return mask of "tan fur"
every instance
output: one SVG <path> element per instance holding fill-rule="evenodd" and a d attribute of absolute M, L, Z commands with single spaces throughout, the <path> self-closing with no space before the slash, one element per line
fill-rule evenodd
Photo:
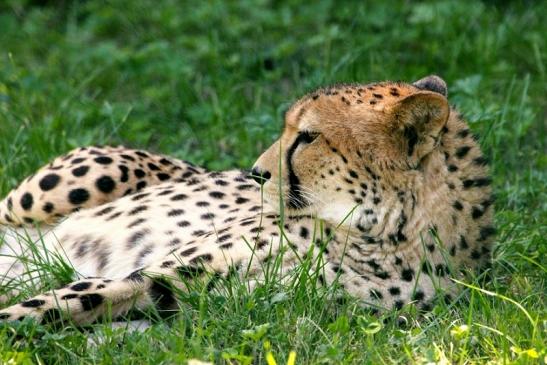
<path fill-rule="evenodd" d="M 263 277 L 264 265 L 275 255 L 283 261 L 283 273 L 296 268 L 303 256 L 323 262 L 318 280 L 325 285 L 338 280 L 346 290 L 375 309 L 398 308 L 410 303 L 427 310 L 437 297 L 450 301 L 457 288 L 451 278 L 488 264 L 494 231 L 492 224 L 493 210 L 487 169 L 478 146 L 465 123 L 447 103 L 445 82 L 432 75 L 413 84 L 387 82 L 367 85 L 340 85 L 315 91 L 295 103 L 287 113 L 283 134 L 257 161 L 253 170 L 254 178 L 263 184 L 263 193 L 239 171 L 213 173 L 170 159 L 164 164 L 159 163 L 164 157 L 151 154 L 125 162 L 120 156 L 125 153 L 135 157 L 137 152 L 121 148 L 96 149 L 100 154 L 113 158 L 110 164 L 92 164 L 93 174 L 77 179 L 71 178 L 72 160 L 81 154 L 90 160 L 89 152 L 73 151 L 70 157 L 60 158 L 8 195 L 12 202 L 8 210 L 7 198 L 0 206 L 4 224 L 51 222 L 58 216 L 71 215 L 43 237 L 45 251 L 59 253 L 73 264 L 81 280 L 66 287 L 0 311 L 0 319 L 17 319 L 23 316 L 54 320 L 63 312 L 79 323 L 95 320 L 110 304 L 114 314 L 124 313 L 133 306 L 143 308 L 153 305 L 162 313 L 178 306 L 171 286 L 185 288 L 184 281 L 206 278 L 207 273 L 227 277 L 234 272 L 256 283 Z M 81 187 L 91 194 L 84 204 L 67 203 L 67 190 Z M 54 170 L 63 184 L 45 192 L 40 187 L 40 180 Z M 116 187 L 106 194 L 97 188 L 97 179 L 106 175 L 113 177 Z M 132 172 L 137 168 L 146 172 L 121 184 L 119 167 L 122 163 Z M 32 277 L 28 272 L 12 269 L 5 273 L 6 283 Z M 24 193 L 33 195 L 33 207 L 27 210 L 20 204 Z M 55 212 L 45 214 L 40 208 L 47 202 L 55 202 Z M 129 189 L 136 190 L 139 180 L 148 185 L 139 192 L 122 197 Z M 164 171 L 170 175 L 162 184 L 156 175 Z M 158 167 L 145 170 L 149 161 Z M 89 208 L 73 214 L 69 213 L 76 208 Z"/>

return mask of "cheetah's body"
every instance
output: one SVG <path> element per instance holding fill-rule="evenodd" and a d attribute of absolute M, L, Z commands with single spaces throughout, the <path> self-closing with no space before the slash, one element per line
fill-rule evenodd
<path fill-rule="evenodd" d="M 297 266 L 301 258 L 311 253 L 322 262 L 320 282 L 330 283 L 338 278 L 344 288 L 367 304 L 379 308 L 399 307 L 413 301 L 426 310 L 439 290 L 450 294 L 456 289 L 448 276 L 487 263 L 493 231 L 489 182 L 484 160 L 466 125 L 445 101 L 443 81 L 431 76 L 412 85 L 399 83 L 343 86 L 320 90 L 303 98 L 287 112 L 285 130 L 280 140 L 261 156 L 253 171 L 263 190 L 241 171 L 209 172 L 182 161 L 124 148 L 82 148 L 59 158 L 25 181 L 0 204 L 0 223 L 13 226 L 41 223 L 53 228 L 43 237 L 43 252 L 56 253 L 69 261 L 78 273 L 78 282 L 3 310 L 0 319 L 17 319 L 23 316 L 57 320 L 61 310 L 78 322 L 92 321 L 110 305 L 115 316 L 135 306 L 142 308 L 153 305 L 162 312 L 177 307 L 173 286 L 185 288 L 180 279 L 191 280 L 207 274 L 226 276 L 235 271 L 251 280 L 260 280 L 265 262 L 272 256 L 282 255 L 283 272 Z M 13 287 L 33 276 L 32 271 L 20 264 L 22 260 L 4 257 L 0 267 L 5 275 L 1 285 Z M 12 249 L 20 256 L 28 255 L 25 247 Z M 2 250 L 7 254 L 14 245 L 5 244 Z M 57 219 L 70 215 L 56 226 Z M 20 232 L 21 228 L 6 231 Z"/>

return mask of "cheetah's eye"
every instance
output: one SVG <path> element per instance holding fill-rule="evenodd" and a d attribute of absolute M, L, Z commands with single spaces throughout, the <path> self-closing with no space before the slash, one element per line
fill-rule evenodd
<path fill-rule="evenodd" d="M 313 142 L 320 134 L 321 133 L 309 131 L 300 131 L 298 137 L 301 141 L 308 144 Z"/>

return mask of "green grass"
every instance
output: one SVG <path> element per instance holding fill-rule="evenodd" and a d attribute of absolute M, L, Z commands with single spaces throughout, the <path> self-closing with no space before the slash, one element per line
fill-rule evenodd
<path fill-rule="evenodd" d="M 493 281 L 481 287 L 472 282 L 465 297 L 453 306 L 437 305 L 432 314 L 420 319 L 415 313 L 405 313 L 406 324 L 397 323 L 397 313 L 387 313 L 384 318 L 371 317 L 352 300 L 332 300 L 331 292 L 318 292 L 299 275 L 288 288 L 272 282 L 247 295 L 236 282 L 226 286 L 235 290 L 229 295 L 204 295 L 198 290 L 191 291 L 182 315 L 170 324 L 158 323 L 144 333 L 128 333 L 99 324 L 92 331 L 69 328 L 58 330 L 23 321 L 16 329 L 0 326 L 0 359 L 16 358 L 19 363 L 178 363 L 190 358 L 229 363 L 264 363 L 268 347 L 282 365 L 292 349 L 297 352 L 297 363 L 457 363 L 545 363 L 547 318 L 545 305 L 547 254 L 547 166 L 545 120 L 547 113 L 547 87 L 546 2 L 458 1 L 409 2 L 405 1 L 364 2 L 234 1 L 202 1 L 102 0 L 69 1 L 8 0 L 0 3 L 0 197 L 48 160 L 77 146 L 92 144 L 122 144 L 158 151 L 216 169 L 247 167 L 280 134 L 283 112 L 297 97 L 315 87 L 336 82 L 363 82 L 388 79 L 414 80 L 435 72 L 448 81 L 450 101 L 464 114 L 492 162 L 499 233 L 494 254 Z M 91 347 L 87 338 L 100 338 L 102 343 Z"/>

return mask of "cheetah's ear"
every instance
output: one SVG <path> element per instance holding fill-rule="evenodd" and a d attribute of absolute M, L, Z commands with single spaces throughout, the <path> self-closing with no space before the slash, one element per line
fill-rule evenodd
<path fill-rule="evenodd" d="M 435 75 L 430 75 L 419 80 L 414 82 L 412 85 L 416 87 L 421 90 L 426 90 L 435 92 L 447 97 L 447 86 L 445 81 L 441 78 Z"/>
<path fill-rule="evenodd" d="M 420 91 L 404 98 L 395 104 L 392 111 L 395 123 L 395 131 L 394 135 L 397 139 L 397 145 L 400 147 L 402 155 L 406 157 L 410 165 L 415 167 L 419 165 L 420 161 L 435 148 L 440 138 L 441 131 L 446 124 L 449 116 L 450 110 L 447 99 L 439 93 L 430 91 Z"/>

